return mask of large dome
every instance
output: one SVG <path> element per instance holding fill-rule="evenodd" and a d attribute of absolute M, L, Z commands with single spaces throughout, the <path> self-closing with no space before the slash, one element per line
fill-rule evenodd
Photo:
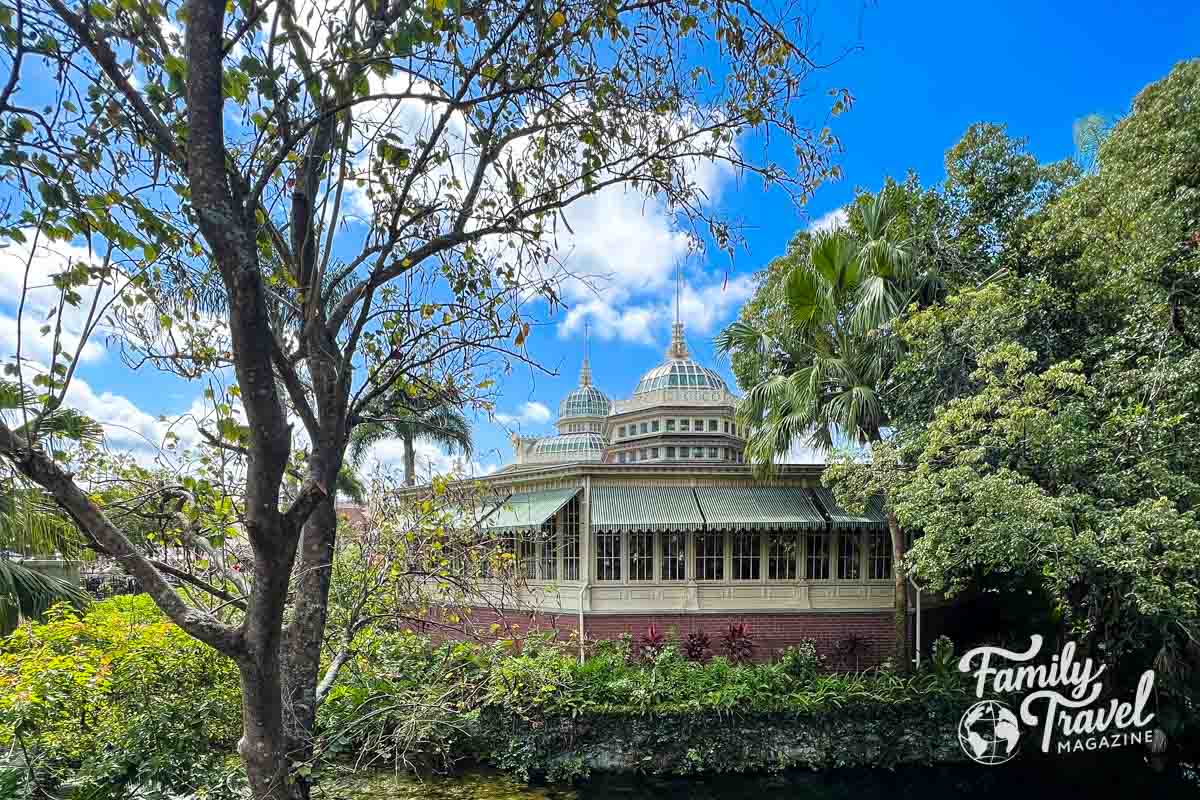
<path fill-rule="evenodd" d="M 688 358 L 672 359 L 652 369 L 644 374 L 634 390 L 634 395 L 668 388 L 693 388 L 727 390 L 726 382 L 714 371 Z"/>
<path fill-rule="evenodd" d="M 589 385 L 583 385 L 569 392 L 559 405 L 559 419 L 578 417 L 605 417 L 611 412 L 611 401 L 605 394 L 593 386 Z"/>
<path fill-rule="evenodd" d="M 533 455 L 539 459 L 562 461 L 576 461 L 599 460 L 605 445 L 603 437 L 595 433 L 570 433 L 538 440 L 533 449 Z"/>

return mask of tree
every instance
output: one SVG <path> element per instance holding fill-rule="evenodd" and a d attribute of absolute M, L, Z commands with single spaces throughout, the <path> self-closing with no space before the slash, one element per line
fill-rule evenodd
<path fill-rule="evenodd" d="M 792 248 L 777 279 L 774 265 L 764 287 L 774 295 L 762 305 L 779 310 L 757 323 L 739 318 L 717 337 L 718 351 L 757 359 L 762 379 L 749 387 L 736 413 L 750 432 L 745 453 L 755 463 L 768 466 L 798 441 L 813 442 L 831 451 L 845 437 L 859 444 L 878 445 L 891 423 L 887 394 L 892 387 L 892 371 L 901 353 L 892 327 L 910 304 L 927 302 L 939 292 L 939 279 L 905 239 L 896 237 L 891 227 L 898 221 L 889 191 L 859 199 L 851 211 L 859 234 L 844 228 L 811 236 L 808 248 Z M 907 595 L 902 563 L 905 550 L 904 534 L 889 503 L 887 507 L 895 577 L 895 631 L 897 662 L 905 669 L 909 661 Z"/>
<path fill-rule="evenodd" d="M 886 490 L 901 524 L 921 531 L 909 555 L 910 569 L 931 589 L 954 594 L 998 575 L 1027 583 L 1044 593 L 1061 618 L 1061 632 L 1108 666 L 1106 677 L 1115 690 L 1130 690 L 1144 670 L 1153 666 L 1160 695 L 1156 721 L 1176 741 L 1194 722 L 1200 703 L 1200 520 L 1200 432 L 1194 410 L 1200 401 L 1200 183 L 1200 110 L 1193 101 L 1200 87 L 1200 62 L 1191 60 L 1139 93 L 1130 112 L 1100 141 L 1095 168 L 1011 220 L 1024 234 L 1003 260 L 1022 252 L 1022 267 L 983 285 L 959 286 L 943 302 L 914 312 L 896 327 L 905 352 L 893 373 L 907 392 L 893 408 L 894 438 L 873 453 L 872 475 L 858 464 L 839 464 L 835 476 L 859 493 Z"/>
<path fill-rule="evenodd" d="M 305 797 L 309 780 L 295 765 L 308 762 L 336 529 L 333 491 L 351 431 L 379 398 L 398 392 L 429 399 L 447 391 L 475 398 L 506 359 L 526 359 L 527 307 L 538 296 L 555 306 L 559 223 L 573 203 L 598 191 L 627 189 L 658 195 L 695 238 L 732 248 L 739 234 L 710 207 L 695 174 L 696 164 L 717 161 L 803 200 L 836 169 L 827 159 L 838 140 L 796 121 L 812 62 L 798 42 L 805 17 L 788 3 L 765 11 L 746 1 L 661 0 L 626 5 L 570 0 L 557 8 L 507 0 L 264 6 L 251 0 L 132 3 L 33 0 L 0 21 L 11 74 L 0 97 L 6 177 L 20 195 L 2 221 L 10 240 L 90 241 L 99 257 L 73 266 L 58 279 L 63 308 L 80 310 L 85 335 L 114 317 L 130 360 L 194 377 L 232 372 L 237 382 L 212 402 L 213 425 L 201 428 L 209 445 L 245 459 L 239 518 L 249 546 L 240 614 L 230 619 L 189 604 L 57 458 L 24 429 L 0 423 L 0 456 L 53 497 L 95 549 L 123 564 L 177 625 L 238 664 L 245 732 L 239 746 L 255 798 Z M 37 420 L 63 405 L 78 356 L 56 346 L 51 365 L 32 365 L 18 353 L 10 374 L 40 391 L 22 412 Z M 741 135 L 785 136 L 794 146 L 798 170 L 754 160 L 739 148 Z M 296 451 L 306 451 L 300 486 L 285 493 Z M 99 282 L 107 288 L 88 311 L 82 293 Z M 837 111 L 852 99 L 840 92 Z"/>
<path fill-rule="evenodd" d="M 411 401 L 405 404 L 389 398 L 390 402 L 382 402 L 365 415 L 369 420 L 356 427 L 351 436 L 349 452 L 352 462 L 359 465 L 372 445 L 389 438 L 399 438 L 404 446 L 404 473 L 406 486 L 414 486 L 416 479 L 415 444 L 419 439 L 425 439 L 447 448 L 452 452 L 457 448 L 467 458 L 472 454 L 472 441 L 469 422 L 458 408 L 445 401 L 430 403 L 421 408 L 411 408 Z"/>

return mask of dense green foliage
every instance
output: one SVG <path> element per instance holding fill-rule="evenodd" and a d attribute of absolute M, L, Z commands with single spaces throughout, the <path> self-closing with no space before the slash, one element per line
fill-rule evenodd
<path fill-rule="evenodd" d="M 1158 721 L 1177 743 L 1186 741 L 1186 725 L 1200 714 L 1200 416 L 1200 132 L 1200 61 L 1191 61 L 1139 93 L 1129 114 L 1106 131 L 1087 163 L 1041 164 L 1000 126 L 975 124 L 947 155 L 945 184 L 924 189 L 915 177 L 886 187 L 912 257 L 937 276 L 944 291 L 932 303 L 909 305 L 886 327 L 896 358 L 887 380 L 876 385 L 877 418 L 887 419 L 888 440 L 873 447 L 870 463 L 852 455 L 829 467 L 824 478 L 851 509 L 879 494 L 917 541 L 900 566 L 929 589 L 950 593 L 1032 588 L 1053 611 L 1058 636 L 1074 638 L 1110 666 L 1110 680 L 1121 686 L 1151 666 L 1157 670 Z M 764 316 L 757 297 L 742 322 L 771 336 L 771 325 L 802 326 L 806 322 Z M 855 232 L 874 197 L 865 195 L 850 209 L 850 231 Z M 789 276 L 772 267 L 762 286 L 786 286 Z M 843 391 L 832 380 L 812 389 L 812 396 Z M 1029 632 L 1013 629 L 1015 641 Z"/>
<path fill-rule="evenodd" d="M 777 769 L 798 765 L 891 764 L 956 756 L 955 724 L 968 700 L 959 676 L 945 660 L 939 669 L 908 678 L 882 673 L 851 675 L 818 674 L 821 664 L 813 647 L 795 648 L 774 664 L 735 665 L 719 655 L 703 664 L 686 660 L 669 644 L 651 661 L 633 657 L 626 642 L 605 642 L 581 664 L 572 650 L 530 638 L 516 651 L 511 643 L 434 645 L 415 635 L 374 636 L 357 662 L 349 665 L 324 706 L 321 721 L 338 751 L 405 763 L 430 759 L 448 760 L 470 754 L 525 776 L 577 777 L 595 767 L 677 773 Z"/>
<path fill-rule="evenodd" d="M 64 797 L 125 798 L 132 787 L 140 787 L 139 797 L 154 798 L 204 787 L 210 797 L 232 796 L 237 774 L 225 764 L 233 753 L 241 728 L 236 669 L 230 662 L 214 658 L 208 649 L 169 622 L 146 595 L 116 598 L 93 604 L 84 615 L 62 605 L 52 608 L 45 623 L 23 625 L 0 646 L 0 745 L 21 755 L 11 773 L 25 772 L 27 790 L 50 791 Z"/>

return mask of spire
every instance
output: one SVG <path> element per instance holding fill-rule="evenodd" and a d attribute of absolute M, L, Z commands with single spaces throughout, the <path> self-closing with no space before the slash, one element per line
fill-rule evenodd
<path fill-rule="evenodd" d="M 589 359 L 590 351 L 590 323 L 585 320 L 585 351 L 580 374 L 580 387 L 586 387 L 591 385 L 592 378 Z"/>
<path fill-rule="evenodd" d="M 677 264 L 676 276 L 675 321 L 672 327 L 672 339 L 666 355 L 671 359 L 688 359 L 688 354 L 683 325 L 680 318 L 680 304 L 682 280 L 681 268 Z"/>

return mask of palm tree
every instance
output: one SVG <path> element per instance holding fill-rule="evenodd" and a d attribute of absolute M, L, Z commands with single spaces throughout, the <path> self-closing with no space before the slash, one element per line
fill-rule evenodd
<path fill-rule="evenodd" d="M 832 448 L 841 436 L 864 446 L 882 441 L 889 422 L 885 396 L 891 387 L 892 371 L 902 352 L 893 324 L 911 303 L 926 304 L 942 290 L 936 273 L 926 270 L 908 240 L 899 236 L 896 210 L 886 191 L 861 200 L 852 211 L 859 233 L 843 228 L 814 235 L 807 252 L 797 253 L 775 299 L 786 321 L 783 330 L 765 330 L 745 321 L 734 322 L 716 338 L 719 352 L 754 351 L 769 365 L 761 381 L 749 388 L 737 411 L 740 420 L 750 432 L 745 453 L 751 462 L 768 468 L 799 439 Z M 907 593 L 899 568 L 894 569 L 897 655 L 902 666 L 908 666 Z M 894 563 L 898 566 L 905 550 L 903 533 L 890 507 L 887 511 Z"/>
<path fill-rule="evenodd" d="M 398 438 L 404 443 L 404 463 L 405 485 L 415 485 L 416 471 L 414 446 L 418 439 L 425 439 L 445 447 L 452 452 L 458 450 L 468 457 L 473 453 L 473 443 L 469 423 L 460 410 L 443 399 L 418 404 L 410 399 L 403 402 L 387 398 L 363 416 L 368 420 L 355 427 L 350 437 L 349 454 L 352 464 L 359 465 L 372 445 L 385 439 Z"/>
<path fill-rule="evenodd" d="M 18 560 L 26 556 L 57 554 L 65 559 L 79 558 L 84 549 L 75 526 L 59 514 L 46 494 L 14 475 L 0 481 L 0 633 L 12 632 L 20 618 L 37 618 L 56 602 L 85 603 L 88 595 L 76 583 L 32 569 Z M 0 414 L 10 417 L 14 427 L 38 446 L 56 453 L 63 442 L 98 442 L 103 436 L 103 430 L 95 421 L 73 410 L 48 406 L 28 388 L 14 381 L 0 380 Z"/>

